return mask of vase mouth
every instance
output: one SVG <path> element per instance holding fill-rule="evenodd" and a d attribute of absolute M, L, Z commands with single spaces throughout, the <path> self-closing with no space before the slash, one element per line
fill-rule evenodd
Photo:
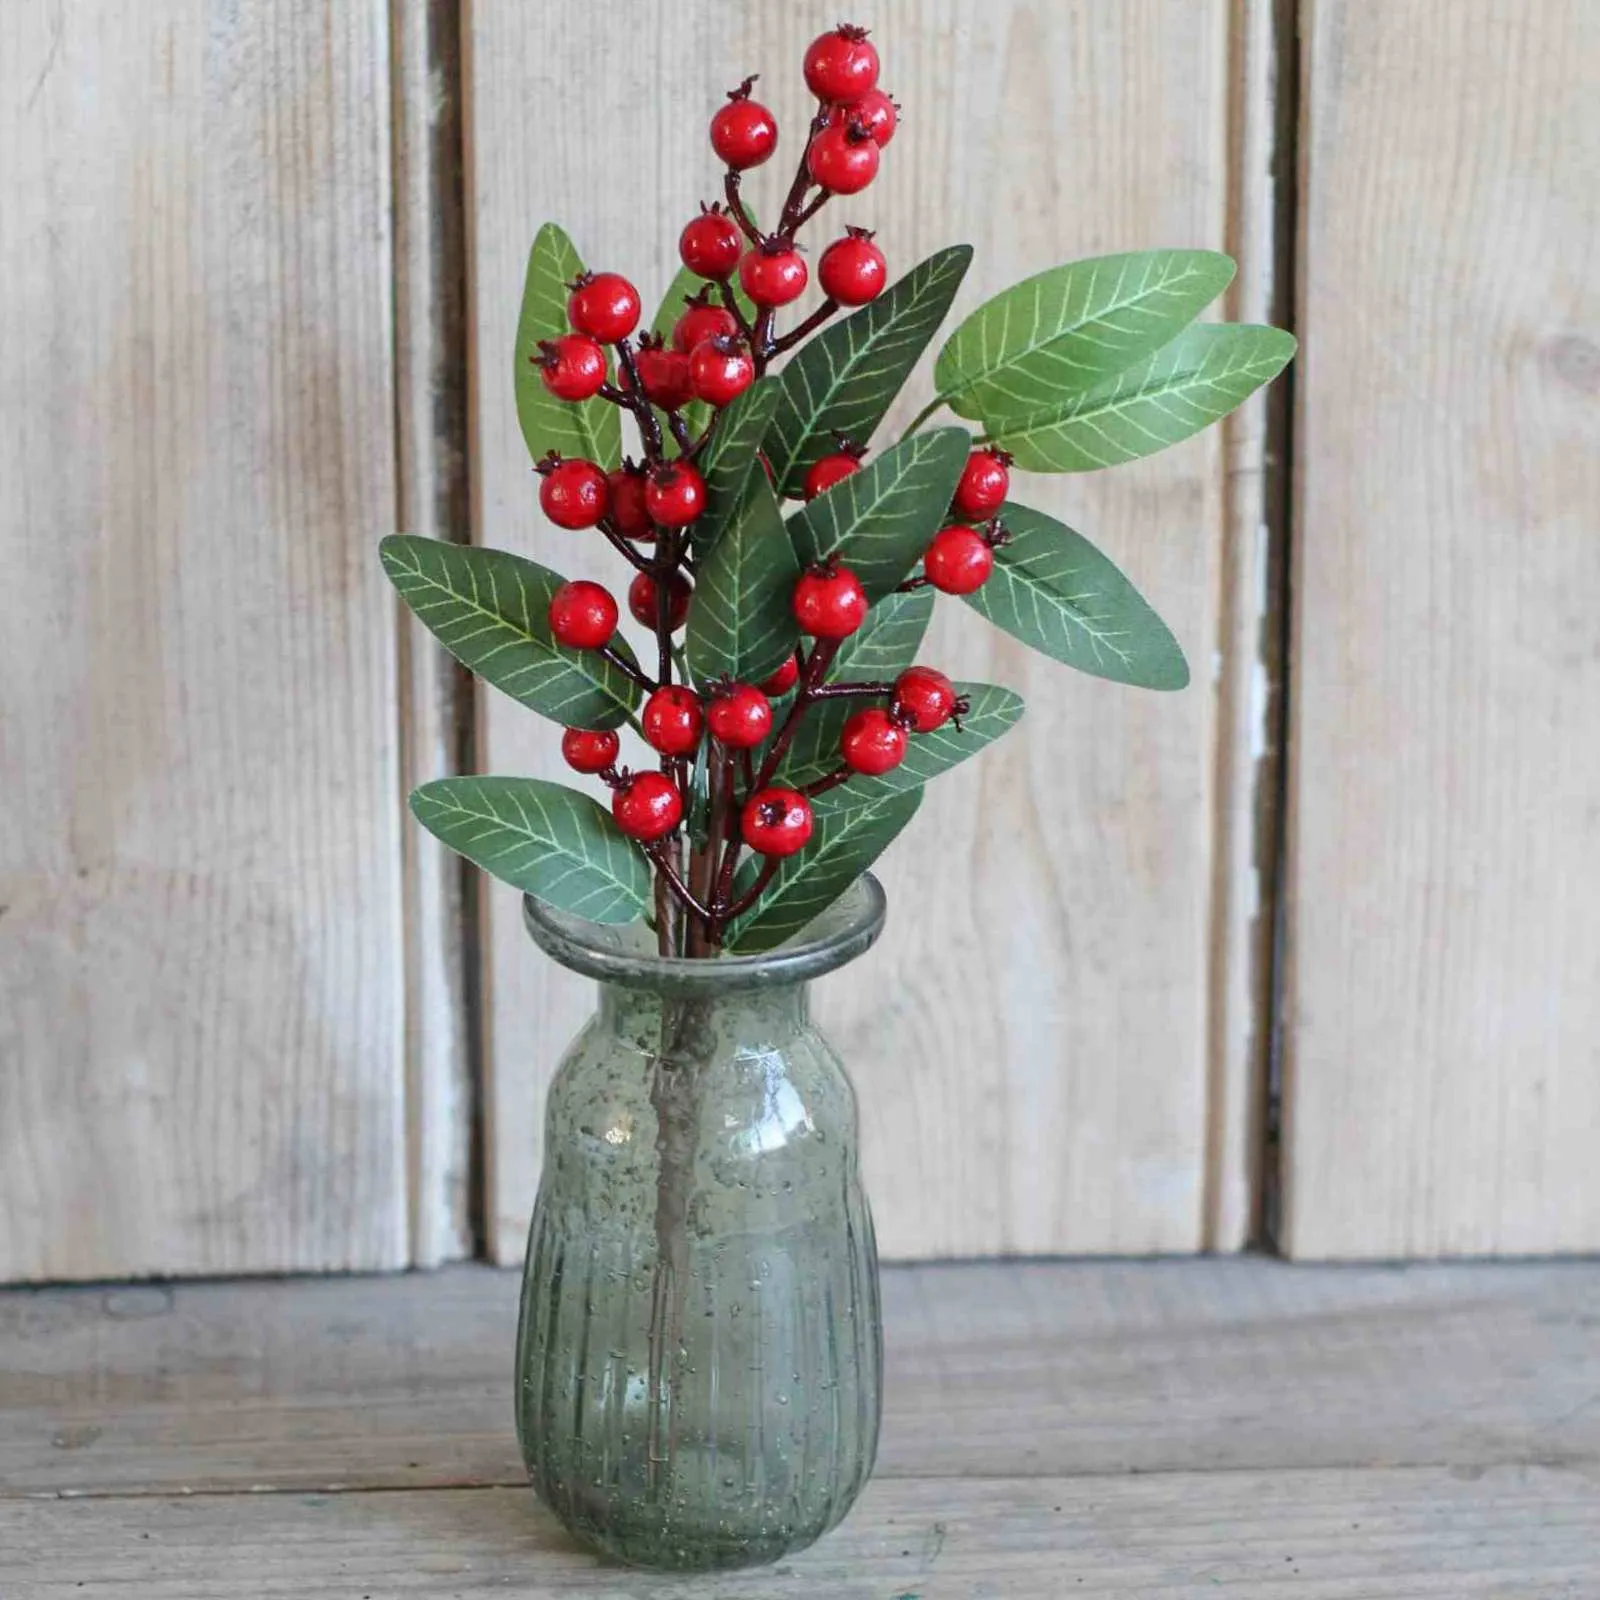
<path fill-rule="evenodd" d="M 850 888 L 796 935 L 771 950 L 745 955 L 732 954 L 703 958 L 662 957 L 654 951 L 654 934 L 642 920 L 622 925 L 597 924 L 523 895 L 523 921 L 538 947 L 567 969 L 624 987 L 683 996 L 702 996 L 799 983 L 838 969 L 870 948 L 883 929 L 887 906 L 885 891 L 873 874 L 863 873 Z"/>

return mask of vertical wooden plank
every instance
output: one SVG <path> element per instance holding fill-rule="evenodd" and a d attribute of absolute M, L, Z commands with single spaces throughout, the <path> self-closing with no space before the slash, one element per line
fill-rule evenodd
<path fill-rule="evenodd" d="M 1197 673 L 1185 697 L 1157 697 L 1084 679 L 1033 657 L 953 604 L 942 607 L 926 652 L 958 673 L 1017 685 L 1031 702 L 1023 731 L 934 788 L 914 830 L 886 863 L 892 923 L 879 952 L 819 989 L 819 1016 L 853 1065 L 867 1123 L 869 1173 L 885 1251 L 894 1255 L 1195 1249 L 1202 1236 L 1218 551 L 1222 517 L 1220 445 L 1213 436 L 1106 477 L 1029 481 L 1026 497 L 1082 527 L 1122 564 L 1176 627 Z M 1156 244 L 1222 245 L 1226 212 L 1226 0 L 1076 0 L 1060 4 L 885 0 L 855 10 L 874 31 L 907 117 L 874 188 L 826 214 L 876 226 L 897 270 L 958 237 L 979 253 L 958 313 L 1022 275 L 1076 255 Z M 573 576 L 611 572 L 594 543 L 542 526 L 510 399 L 509 354 L 526 248 L 542 219 L 562 219 L 591 263 L 634 272 L 654 296 L 671 276 L 676 227 L 717 182 L 703 126 L 726 89 L 752 69 L 789 135 L 781 157 L 751 185 L 769 213 L 791 168 L 805 103 L 798 65 L 807 39 L 838 19 L 830 5 L 751 7 L 701 0 L 693 20 L 610 1 L 572 9 L 567 26 L 513 0 L 473 0 L 468 71 L 474 277 L 477 537 L 539 555 Z M 516 1257 L 537 1180 L 541 1087 L 591 997 L 524 945 L 511 892 L 489 890 L 491 1245 L 499 1260 Z M 483 758 L 491 769 L 556 774 L 555 740 L 525 712 L 489 700 Z M 883 432 L 890 438 L 928 392 L 917 378 Z M 587 111 L 571 116 L 567 88 L 582 67 Z"/>
<path fill-rule="evenodd" d="M 394 517 L 388 42 L 382 2 L 256 6 L 80 0 L 0 8 L 0 264 L 0 432 L 5 590 L 0 662 L 0 1276 L 47 1278 L 389 1266 L 407 1259 L 394 625 L 372 542 Z"/>
<path fill-rule="evenodd" d="M 394 133 L 396 466 L 399 528 L 409 533 L 461 542 L 470 539 L 467 452 L 465 231 L 461 125 L 459 0 L 390 0 Z M 475 882 L 462 861 L 420 828 L 408 824 L 402 832 L 405 877 L 407 1118 L 410 1259 L 427 1267 L 472 1253 L 471 1177 L 474 1107 L 470 929 L 475 921 Z M 403 787 L 471 767 L 473 694 L 469 677 L 408 613 L 397 618 Z"/>
<path fill-rule="evenodd" d="M 1600 12 L 1582 0 L 1462 0 L 1448 15 L 1421 0 L 1374 6 L 1319 0 L 1305 8 L 1304 246 L 1292 770 L 1292 966 L 1286 1087 L 1286 1248 L 1301 1257 L 1576 1251 L 1600 1246 L 1600 1181 L 1592 1151 L 1600 1117 L 1600 608 L 1600 282 L 1597 278 Z"/>

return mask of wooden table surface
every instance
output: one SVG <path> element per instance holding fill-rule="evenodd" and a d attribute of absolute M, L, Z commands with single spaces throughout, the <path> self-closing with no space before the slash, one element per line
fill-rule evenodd
<path fill-rule="evenodd" d="M 880 1470 L 847 1523 L 816 1547 L 769 1570 L 702 1579 L 662 1578 L 599 1565 L 567 1538 L 526 1487 L 511 1428 L 510 1371 L 516 1276 L 477 1266 L 403 1277 L 20 1290 L 0 1292 L 0 1597 L 345 1597 L 513 1595 L 740 1600 L 1055 1600 L 1069 1595 L 1291 1597 L 1295 1600 L 1600 1596 L 1600 1263 L 1314 1269 L 1239 1257 L 1195 1261 L 943 1265 L 889 1270 L 885 1284 L 889 1376 Z"/>

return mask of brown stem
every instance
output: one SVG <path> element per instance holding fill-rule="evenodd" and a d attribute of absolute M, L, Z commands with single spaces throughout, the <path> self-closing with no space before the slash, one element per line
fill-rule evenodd
<path fill-rule="evenodd" d="M 831 196 L 831 191 L 823 189 L 818 194 L 795 218 L 793 226 L 796 230 L 816 215 Z"/>
<path fill-rule="evenodd" d="M 814 697 L 814 691 L 820 684 L 839 647 L 839 642 L 819 639 L 814 646 L 802 672 L 794 702 L 756 778 L 755 790 L 766 787 L 792 743 L 801 722 Z"/>
<path fill-rule="evenodd" d="M 772 342 L 768 355 L 781 354 L 794 347 L 829 319 L 838 309 L 838 302 L 830 297 L 826 299 L 802 322 L 789 332 Z"/>
<path fill-rule="evenodd" d="M 853 774 L 853 769 L 846 765 L 842 765 L 825 775 L 804 786 L 802 792 L 808 797 L 814 797 L 846 782 Z"/>
<path fill-rule="evenodd" d="M 629 340 L 625 338 L 616 342 L 615 347 L 619 362 L 628 378 L 628 386 L 618 389 L 618 403 L 626 406 L 634 415 L 648 464 L 658 464 L 664 457 L 661 431 L 652 406 L 646 397 L 640 380 L 633 350 Z"/>
<path fill-rule="evenodd" d="M 613 646 L 608 645 L 599 649 L 599 654 L 614 665 L 636 684 L 647 691 L 654 691 L 658 686 L 657 682 L 649 677 L 634 663 Z"/>
<path fill-rule="evenodd" d="M 666 882 L 683 906 L 701 918 L 709 920 L 710 914 L 709 909 L 701 903 L 686 884 L 669 856 L 668 849 L 662 844 L 653 848 L 648 852 L 656 865 L 660 876 Z"/>
<path fill-rule="evenodd" d="M 780 863 L 780 857 L 766 856 L 760 869 L 748 890 L 726 911 L 726 921 L 731 922 L 753 906 L 774 875 Z"/>
<path fill-rule="evenodd" d="M 687 423 L 678 411 L 667 412 L 668 423 L 683 458 L 687 459 L 692 457 L 695 446 L 690 434 Z"/>
<path fill-rule="evenodd" d="M 815 685 L 808 696 L 812 701 L 837 698 L 885 696 L 893 692 L 894 684 L 882 681 L 863 681 L 859 682 L 841 682 Z"/>
<path fill-rule="evenodd" d="M 731 169 L 725 173 L 724 191 L 730 213 L 741 230 L 752 244 L 759 247 L 765 239 L 744 207 L 741 192 L 741 173 Z"/>
<path fill-rule="evenodd" d="M 652 559 L 639 552 L 615 527 L 608 519 L 603 519 L 598 525 L 602 533 L 613 547 L 638 571 L 650 571 L 654 564 Z"/>
<path fill-rule="evenodd" d="M 925 575 L 918 575 L 907 579 L 897 586 L 896 592 L 912 592 L 927 586 L 930 581 Z"/>

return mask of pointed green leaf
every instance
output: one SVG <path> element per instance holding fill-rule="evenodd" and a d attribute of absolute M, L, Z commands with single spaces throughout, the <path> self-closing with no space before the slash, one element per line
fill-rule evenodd
<path fill-rule="evenodd" d="M 516 337 L 514 380 L 517 415 L 530 455 L 536 462 L 552 449 L 564 456 L 587 458 L 612 471 L 621 461 L 621 429 L 618 408 L 598 397 L 576 404 L 558 399 L 545 389 L 539 369 L 532 360 L 540 340 L 553 339 L 571 331 L 567 315 L 568 283 L 585 269 L 570 239 L 557 225 L 548 222 L 539 231 L 530 252 Z"/>
<path fill-rule="evenodd" d="M 861 628 L 842 643 L 828 673 L 828 682 L 892 680 L 914 663 L 934 608 L 934 590 L 927 588 L 908 592 L 890 594 L 871 607 Z M 787 781 L 790 771 L 815 766 L 826 758 L 828 770 L 836 756 L 841 729 L 854 706 L 849 699 L 821 700 L 809 708 L 779 769 L 780 780 Z M 775 705 L 775 726 L 781 725 L 779 708 Z"/>
<path fill-rule="evenodd" d="M 845 891 L 878 858 L 915 813 L 923 796 L 921 788 L 891 795 L 859 807 L 817 813 L 813 835 L 802 851 L 785 859 L 756 905 L 732 926 L 727 944 L 733 951 L 745 953 L 773 948 L 803 929 Z M 747 861 L 743 881 L 748 884 L 755 865 Z"/>
<path fill-rule="evenodd" d="M 1227 255 L 1200 250 L 1159 250 L 1107 256 L 1059 266 L 1036 275 L 995 296 L 967 317 L 940 351 L 933 376 L 938 391 L 957 413 L 970 418 L 1037 412 L 1109 379 L 1170 341 L 1233 280 L 1234 264 Z"/>
<path fill-rule="evenodd" d="M 1171 632 L 1123 574 L 1082 535 L 1041 512 L 1009 502 L 998 513 L 1012 537 L 996 551 L 995 571 L 981 588 L 964 598 L 969 606 L 1030 647 L 1089 674 L 1141 687 L 1168 690 L 1184 688 L 1189 680 L 1188 666 Z"/>
<path fill-rule="evenodd" d="M 687 624 L 686 645 L 689 666 L 695 681 L 703 685 L 722 675 L 746 682 L 760 682 L 784 663 L 799 638 L 791 609 L 791 596 L 799 570 L 785 534 L 777 501 L 763 474 L 756 472 L 742 510 L 698 568 Z"/>
<path fill-rule="evenodd" d="M 973 441 L 964 428 L 944 428 L 912 435 L 801 507 L 786 523 L 797 556 L 803 567 L 835 556 L 854 572 L 873 601 L 893 591 L 916 564 L 945 515 Z"/>
<path fill-rule="evenodd" d="M 959 730 L 952 721 L 929 733 L 909 735 L 905 759 L 889 772 L 876 776 L 857 775 L 816 797 L 814 804 L 818 813 L 875 802 L 883 797 L 915 788 L 957 765 L 998 738 L 1019 720 L 1025 706 L 1020 696 L 1003 687 L 978 683 L 957 683 L 956 691 L 969 697 L 972 709 L 962 717 Z M 799 788 L 833 771 L 840 764 L 837 742 L 831 749 L 820 750 L 810 763 L 784 769 L 783 782 Z M 852 711 L 875 702 L 863 699 L 846 702 Z"/>
<path fill-rule="evenodd" d="M 758 453 L 778 399 L 777 378 L 765 377 L 751 385 L 724 408 L 717 427 L 697 462 L 706 483 L 706 507 L 690 530 L 691 546 L 698 560 L 713 546 L 740 506 L 753 476 L 759 477 Z"/>
<path fill-rule="evenodd" d="M 451 777 L 424 784 L 412 792 L 409 804 L 418 821 L 446 845 L 496 877 L 553 906 L 598 923 L 624 923 L 636 919 L 650 903 L 653 887 L 651 870 L 641 852 L 619 831 L 609 813 L 591 797 L 557 784 L 525 777 Z"/>
<path fill-rule="evenodd" d="M 1189 328 L 1169 344 L 1114 379 L 1053 406 L 1025 415 L 995 412 L 984 416 L 991 437 L 1026 470 L 1071 472 L 1092 470 L 1148 455 L 1187 438 L 1228 413 L 1282 370 L 1297 348 L 1293 336 L 1276 328 L 1246 325 L 1204 324 Z"/>
<path fill-rule="evenodd" d="M 835 433 L 866 444 L 946 314 L 972 257 L 971 246 L 961 245 L 938 251 L 852 316 L 829 327 L 803 345 L 780 373 L 783 393 L 766 444 L 775 479 L 783 493 L 799 497 L 808 468 L 836 448 Z"/>
<path fill-rule="evenodd" d="M 382 540 L 379 552 L 386 572 L 408 606 L 458 660 L 489 683 L 546 717 L 568 726 L 605 729 L 624 723 L 639 697 L 639 689 L 622 669 L 595 652 L 573 650 L 554 642 L 548 623 L 549 600 L 565 580 L 547 569 L 511 553 L 398 534 Z M 631 652 L 619 633 L 612 643 L 631 661 Z"/>

